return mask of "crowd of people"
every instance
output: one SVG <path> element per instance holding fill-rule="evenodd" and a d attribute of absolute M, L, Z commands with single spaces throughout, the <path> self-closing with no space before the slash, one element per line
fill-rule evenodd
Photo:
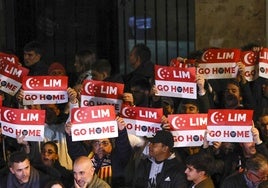
<path fill-rule="evenodd" d="M 151 60 L 151 51 L 145 44 L 136 44 L 130 52 L 129 61 L 132 71 L 124 75 L 112 74 L 111 65 L 107 59 L 99 59 L 92 50 L 83 50 L 76 53 L 74 65 L 75 73 L 69 74 L 60 62 L 46 63 L 43 59 L 45 53 L 40 42 L 32 41 L 25 45 L 22 65 L 29 69 L 29 76 L 68 76 L 68 103 L 60 104 L 22 105 L 24 93 L 21 88 L 16 95 L 12 96 L 0 90 L 4 107 L 31 109 L 44 109 L 46 114 L 44 137 L 43 142 L 26 141 L 24 134 L 13 138 L 3 135 L 0 128 L 0 188 L 74 188 L 181 188 L 268 188 L 268 80 L 261 77 L 249 83 L 245 78 L 245 65 L 237 61 L 238 72 L 237 77 L 232 79 L 224 79 L 206 80 L 202 74 L 196 74 L 197 94 L 197 99 L 190 99 L 171 97 L 165 97 L 157 95 L 157 90 L 154 84 L 154 64 Z M 153 137 L 142 137 L 134 135 L 128 133 L 124 120 L 118 112 L 116 119 L 118 127 L 118 137 L 79 141 L 72 141 L 70 114 L 71 109 L 80 107 L 81 91 L 84 80 L 95 80 L 120 83 L 124 83 L 123 103 L 132 106 L 163 109 L 162 130 L 157 131 Z M 251 131 L 253 142 L 238 143 L 228 142 L 210 142 L 206 138 L 210 130 L 205 131 L 203 144 L 197 147 L 174 147 L 174 138 L 170 131 L 169 114 L 188 114 L 207 113 L 211 108 L 218 109 L 254 109 L 253 124 Z M 190 59 L 200 60 L 204 51 L 200 50 L 189 55 Z M 185 59 L 177 57 L 177 63 L 185 63 Z M 175 66 L 171 62 L 170 66 Z"/>

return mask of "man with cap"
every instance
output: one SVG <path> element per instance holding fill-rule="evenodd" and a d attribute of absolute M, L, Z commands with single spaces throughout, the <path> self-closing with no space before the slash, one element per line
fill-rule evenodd
<path fill-rule="evenodd" d="M 172 134 L 169 131 L 161 130 L 157 131 L 155 136 L 148 141 L 150 141 L 149 148 L 149 156 L 141 161 L 136 172 L 134 179 L 134 188 L 143 188 L 145 187 L 150 188 L 182 188 L 187 187 L 187 181 L 184 173 L 185 167 L 183 163 L 177 159 L 172 151 L 173 145 L 174 147 L 174 142 Z"/>

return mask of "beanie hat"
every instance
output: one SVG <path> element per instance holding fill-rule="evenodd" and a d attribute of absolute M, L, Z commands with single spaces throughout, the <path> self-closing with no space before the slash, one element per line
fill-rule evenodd
<path fill-rule="evenodd" d="M 49 76 L 53 70 L 58 69 L 62 70 L 64 73 L 65 75 L 66 73 L 66 71 L 64 67 L 61 63 L 57 62 L 54 62 L 49 66 L 48 71 Z"/>

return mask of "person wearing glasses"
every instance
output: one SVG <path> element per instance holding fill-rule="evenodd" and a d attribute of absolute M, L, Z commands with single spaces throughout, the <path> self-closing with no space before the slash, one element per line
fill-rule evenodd
<path fill-rule="evenodd" d="M 59 180 L 63 183 L 65 187 L 71 187 L 73 183 L 72 178 L 73 180 L 73 175 L 71 170 L 66 169 L 65 167 L 60 164 L 58 151 L 58 147 L 55 142 L 51 141 L 47 141 L 41 146 L 40 159 L 35 160 L 31 161 L 32 165 L 33 166 L 40 171 L 53 177 Z M 31 152 L 31 147 L 28 147 L 28 152 Z M 27 143 L 29 142 L 23 141 Z"/>
<path fill-rule="evenodd" d="M 256 154 L 254 157 L 247 159 L 246 163 L 246 167 L 244 171 L 244 172 L 239 173 L 239 172 L 232 175 L 231 175 L 224 180 L 221 186 L 221 188 L 235 188 L 239 187 L 252 188 L 257 188 L 259 184 L 265 181 L 267 181 L 268 173 L 268 162 L 266 157 L 260 154 Z"/>
<path fill-rule="evenodd" d="M 253 138 L 252 142 L 242 142 L 238 143 L 226 142 L 213 142 L 213 145 L 209 145 L 206 137 L 208 132 L 205 133 L 204 138 L 204 142 L 202 148 L 202 152 L 207 152 L 214 156 L 217 162 L 218 166 L 214 168 L 213 180 L 216 188 L 220 186 L 227 177 L 233 174 L 240 173 L 246 171 L 246 166 L 247 160 L 253 158 L 257 155 L 263 155 L 267 161 L 268 157 L 268 149 L 260 138 L 259 130 L 253 125 L 251 129 L 251 133 Z"/>

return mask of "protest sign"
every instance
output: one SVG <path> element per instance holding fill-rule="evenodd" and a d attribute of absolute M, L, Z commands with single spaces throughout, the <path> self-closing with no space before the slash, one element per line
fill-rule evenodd
<path fill-rule="evenodd" d="M 19 64 L 19 59 L 16 55 L 12 54 L 8 54 L 3 52 L 0 52 L 0 62 L 4 61 L 2 60 L 7 61 L 14 64 Z"/>
<path fill-rule="evenodd" d="M 260 52 L 259 53 L 259 77 L 266 78 L 268 78 L 268 48 L 262 48 Z"/>
<path fill-rule="evenodd" d="M 207 128 L 207 114 L 174 114 L 172 115 L 168 115 L 168 121 L 170 122 L 171 130 L 170 130 L 174 138 L 174 147 L 184 147 L 201 146 L 203 143 L 204 138 L 204 134 Z"/>
<path fill-rule="evenodd" d="M 155 135 L 156 131 L 161 130 L 161 119 L 163 115 L 163 109 L 161 108 L 155 108 L 137 107 L 125 106 L 123 105 L 121 112 L 121 116 L 124 120 L 125 121 L 128 132 L 128 133 L 133 134 L 139 136 L 144 136 L 151 137 Z"/>
<path fill-rule="evenodd" d="M 172 67 L 155 65 L 155 84 L 158 91 L 158 95 L 161 96 L 184 98 L 196 99 L 197 97 L 196 81 L 195 83 L 196 76 L 195 67 L 187 68 Z"/>
<path fill-rule="evenodd" d="M 124 84 L 108 82 L 101 81 L 85 80 L 83 83 L 83 89 L 81 92 L 81 107 L 88 106 L 106 105 L 110 105 L 114 106 L 116 112 L 119 113 L 121 109 L 123 92 L 124 92 Z"/>
<path fill-rule="evenodd" d="M 22 80 L 23 76 L 26 76 L 29 72 L 29 70 L 17 64 L 12 63 L 9 61 L 5 59 L 2 59 L 0 62 L 0 90 L 4 92 L 13 96 L 17 93 L 20 88 L 22 84 Z"/>
<path fill-rule="evenodd" d="M 23 105 L 45 104 L 53 104 L 64 103 L 68 102 L 67 88 L 68 86 L 68 77 L 66 76 L 25 76 L 27 77 L 23 77 L 22 86 L 24 94 L 23 101 Z"/>
<path fill-rule="evenodd" d="M 44 139 L 44 135 L 45 115 L 45 111 L 43 110 L 32 110 L 16 109 L 4 107 L 1 107 L 1 119 L 2 133 L 7 136 L 14 138 L 24 135 L 25 137 L 24 141 L 43 141 Z"/>
<path fill-rule="evenodd" d="M 244 75 L 247 81 L 253 81 L 258 78 L 258 70 L 257 66 L 258 64 L 258 60 L 259 52 L 251 51 L 245 51 L 241 52 L 241 60 L 242 62 L 245 66 L 245 75 Z"/>
<path fill-rule="evenodd" d="M 239 49 L 208 49 L 208 50 L 204 52 L 198 66 L 197 71 L 198 74 L 203 74 L 205 79 L 222 79 L 235 78 L 237 74 L 238 69 L 237 64 L 240 60 L 240 53 L 241 53 Z"/>
<path fill-rule="evenodd" d="M 118 128 L 117 121 L 115 121 L 116 114 L 115 113 L 114 107 L 110 105 L 102 105 L 98 106 L 93 106 L 87 107 L 73 108 L 71 111 L 71 120 L 72 126 L 71 130 L 72 134 L 72 141 L 89 140 L 117 137 L 118 135 Z"/>
<path fill-rule="evenodd" d="M 243 110 L 221 109 L 210 109 L 208 112 L 208 121 L 207 128 L 210 132 L 207 137 L 209 141 L 230 142 L 252 142 L 253 140 L 251 130 L 252 126 L 252 122 L 253 110 Z"/>

